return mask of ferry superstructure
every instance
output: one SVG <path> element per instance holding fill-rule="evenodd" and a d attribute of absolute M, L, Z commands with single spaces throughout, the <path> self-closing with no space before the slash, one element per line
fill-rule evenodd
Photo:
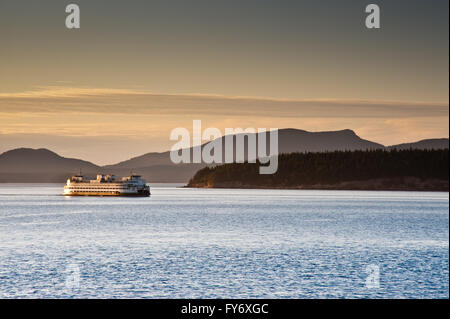
<path fill-rule="evenodd" d="M 109 175 L 98 174 L 96 180 L 87 180 L 81 175 L 75 175 L 68 179 L 67 179 L 63 194 L 67 196 L 142 196 L 146 197 L 150 196 L 150 189 L 145 180 L 142 179 L 140 175 L 132 175 L 124 177 L 120 180 L 116 180 L 114 175 L 107 174 Z"/>

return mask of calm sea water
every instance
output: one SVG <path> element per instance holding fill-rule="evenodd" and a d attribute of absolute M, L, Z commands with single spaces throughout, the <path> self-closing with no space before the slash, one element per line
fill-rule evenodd
<path fill-rule="evenodd" d="M 69 198 L 61 196 L 62 185 L 44 184 L 0 184 L 0 297 L 9 298 L 210 298 L 449 298 L 449 197 L 447 193 L 344 191 L 195 189 L 179 188 L 168 185 L 154 185 L 151 198 Z"/>

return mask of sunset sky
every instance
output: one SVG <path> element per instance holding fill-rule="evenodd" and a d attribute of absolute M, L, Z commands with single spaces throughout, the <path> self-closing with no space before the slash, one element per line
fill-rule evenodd
<path fill-rule="evenodd" d="M 398 0 L 365 2 L 360 0 L 280 1 L 255 0 L 225 1 L 204 0 L 118 1 L 72 1 L 81 7 L 81 29 L 71 31 L 65 27 L 65 7 L 70 1 L 43 1 L 0 0 L 0 152 L 19 147 L 48 148 L 64 156 L 81 158 L 99 164 L 109 164 L 148 152 L 168 150 L 174 142 L 169 140 L 170 131 L 177 127 L 192 128 L 192 120 L 200 119 L 206 127 L 255 127 L 290 127 L 314 131 L 353 129 L 360 137 L 387 145 L 449 135 L 449 83 L 448 0 Z M 381 7 L 381 30 L 366 29 L 364 7 L 374 2 Z"/>

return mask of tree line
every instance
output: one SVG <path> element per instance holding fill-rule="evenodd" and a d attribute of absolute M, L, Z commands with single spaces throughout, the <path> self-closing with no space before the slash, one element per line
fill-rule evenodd
<path fill-rule="evenodd" d="M 409 150 L 378 150 L 356 151 L 341 151 L 314 153 L 292 153 L 279 155 L 279 163 L 277 173 L 270 175 L 259 175 L 259 163 L 234 163 L 211 167 L 206 167 L 198 171 L 189 182 L 188 186 L 207 187 L 230 184 L 245 186 L 278 187 L 291 187 L 324 184 L 332 185 L 347 181 L 363 181 L 375 179 L 387 179 L 411 177 L 421 180 L 441 180 L 448 181 L 449 171 L 448 154 L 450 150 Z"/>

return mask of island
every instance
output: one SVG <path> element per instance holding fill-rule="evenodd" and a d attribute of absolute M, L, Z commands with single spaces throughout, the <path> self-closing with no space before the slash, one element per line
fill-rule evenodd
<path fill-rule="evenodd" d="M 434 150 L 419 150 L 408 149 L 404 150 L 381 150 L 291 153 L 279 155 L 279 163 L 277 173 L 270 175 L 259 175 L 259 163 L 233 163 L 204 168 L 199 170 L 190 180 L 186 187 L 217 188 L 251 188 L 345 190 L 391 190 L 414 191 L 449 191 L 449 174 L 448 149 Z"/>

